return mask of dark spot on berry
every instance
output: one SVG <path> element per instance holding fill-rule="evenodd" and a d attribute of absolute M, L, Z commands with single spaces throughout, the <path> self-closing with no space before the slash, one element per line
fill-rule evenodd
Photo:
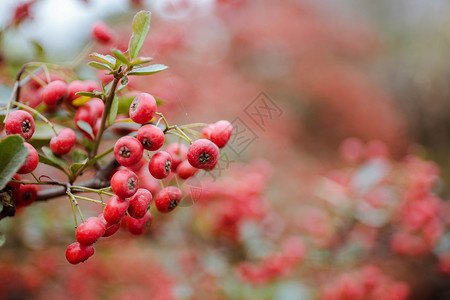
<path fill-rule="evenodd" d="M 144 146 L 145 146 L 149 148 L 153 147 L 152 146 L 152 144 L 150 140 L 146 138 L 143 138 L 142 141 Z"/>
<path fill-rule="evenodd" d="M 200 154 L 199 157 L 199 162 L 202 164 L 206 164 L 210 159 L 210 154 L 209 154 L 205 152 L 204 152 Z"/>
<path fill-rule="evenodd" d="M 168 210 L 172 210 L 176 208 L 178 204 L 178 200 L 175 199 L 170 201 L 168 206 Z"/>
<path fill-rule="evenodd" d="M 24 193 L 22 197 L 24 202 L 29 202 L 32 198 L 32 194 L 31 192 L 28 192 Z"/>
<path fill-rule="evenodd" d="M 165 168 L 164 166 L 165 170 L 166 173 L 170 171 L 171 165 L 171 163 L 168 159 L 165 163 Z"/>
<path fill-rule="evenodd" d="M 129 190 L 133 190 L 136 189 L 136 180 L 133 178 L 129 178 L 128 183 L 128 188 Z"/>
<path fill-rule="evenodd" d="M 139 100 L 136 99 L 131 105 L 131 110 L 132 112 L 136 111 L 138 106 L 139 106 Z"/>
<path fill-rule="evenodd" d="M 120 156 L 125 158 L 129 158 L 131 154 L 131 152 L 129 148 L 125 146 L 122 146 L 119 150 L 119 154 Z"/>
<path fill-rule="evenodd" d="M 22 124 L 22 132 L 25 133 L 29 131 L 30 131 L 31 128 L 30 121 L 27 119 L 23 121 Z"/>

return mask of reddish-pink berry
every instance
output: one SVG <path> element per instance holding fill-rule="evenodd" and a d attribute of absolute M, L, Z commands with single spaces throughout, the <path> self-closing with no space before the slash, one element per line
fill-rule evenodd
<path fill-rule="evenodd" d="M 75 144 L 76 142 L 76 135 L 74 131 L 70 128 L 64 128 L 58 132 L 58 134 L 53 136 L 50 141 L 50 147 L 53 153 L 59 155 L 63 155 L 68 153 Z"/>
<path fill-rule="evenodd" d="M 93 36 L 98 42 L 103 43 L 108 43 L 111 41 L 112 37 L 110 30 L 107 25 L 103 22 L 101 21 L 99 21 L 95 23 L 92 29 L 92 34 Z"/>
<path fill-rule="evenodd" d="M 216 144 L 215 144 L 209 140 L 203 139 L 195 140 L 188 149 L 187 158 L 190 164 L 194 167 L 200 169 L 208 170 L 212 170 L 216 166 L 219 159 L 219 153 L 220 155 L 219 149 Z"/>
<path fill-rule="evenodd" d="M 20 188 L 21 184 L 20 183 L 16 183 L 16 182 L 15 182 L 12 181 L 8 182 L 7 186 L 10 190 L 14 192 L 15 191 L 16 191 Z M 12 178 L 19 181 L 21 180 L 20 176 L 18 174 L 14 174 L 14 176 Z"/>
<path fill-rule="evenodd" d="M 185 160 L 178 166 L 176 172 L 178 176 L 182 179 L 187 179 L 195 175 L 199 170 L 199 169 L 192 166 L 190 164 L 187 160 Z"/>
<path fill-rule="evenodd" d="M 118 224 L 125 214 L 128 208 L 129 204 L 128 200 L 120 198 L 117 196 L 112 196 L 105 207 L 103 214 L 103 216 L 107 223 L 112 224 Z"/>
<path fill-rule="evenodd" d="M 220 148 L 223 148 L 228 142 L 232 134 L 233 128 L 230 122 L 229 122 L 225 120 L 222 120 L 215 123 L 213 129 L 211 130 L 210 137 L 209 139 L 214 143 Z"/>
<path fill-rule="evenodd" d="M 135 173 L 128 169 L 121 169 L 114 174 L 111 179 L 111 186 L 112 190 L 118 197 L 123 198 L 128 198 L 134 195 L 138 188 L 138 178 Z"/>
<path fill-rule="evenodd" d="M 83 245 L 77 242 L 75 242 L 68 246 L 67 250 L 66 251 L 66 258 L 70 264 L 77 264 L 86 260 L 94 254 L 94 247 L 91 245 Z"/>
<path fill-rule="evenodd" d="M 136 219 L 139 219 L 143 217 L 146 213 L 152 199 L 152 195 L 148 190 L 141 188 L 140 187 L 137 191 L 129 200 L 128 214 L 132 217 Z"/>
<path fill-rule="evenodd" d="M 141 143 L 142 144 L 144 149 L 148 150 L 153 151 L 160 149 L 163 145 L 165 140 L 165 137 L 163 131 L 158 127 L 150 124 L 142 126 L 138 131 L 137 134 L 137 138 Z"/>
<path fill-rule="evenodd" d="M 210 139 L 210 136 L 212 131 L 214 127 L 214 124 L 209 124 L 209 125 L 203 128 L 201 132 L 202 137 L 208 139 Z"/>
<path fill-rule="evenodd" d="M 103 236 L 106 230 L 106 225 L 100 218 L 96 217 L 90 217 L 78 226 L 76 230 L 76 237 L 77 241 L 81 244 L 88 245 L 95 243 L 101 236 Z"/>
<path fill-rule="evenodd" d="M 159 181 L 152 176 L 151 175 L 148 169 L 148 165 L 145 166 L 145 167 L 136 172 L 137 177 L 138 175 L 139 183 L 139 188 L 142 188 L 147 190 L 153 194 L 151 195 L 156 195 L 156 194 L 160 189 L 160 185 Z"/>
<path fill-rule="evenodd" d="M 97 117 L 96 112 L 94 108 L 88 105 L 85 105 L 77 109 L 77 111 L 75 115 L 75 122 L 77 127 L 81 132 L 85 132 L 87 133 L 77 122 L 82 121 L 86 123 L 93 129 L 97 120 Z"/>
<path fill-rule="evenodd" d="M 130 106 L 129 111 L 130 118 L 135 122 L 141 124 L 147 123 L 152 119 L 155 112 L 157 106 L 155 98 L 151 95 L 147 93 L 139 93 L 134 99 Z"/>
<path fill-rule="evenodd" d="M 172 159 L 172 161 L 171 170 L 175 172 L 179 164 L 186 159 L 187 152 L 187 148 L 184 144 L 178 143 L 172 143 L 166 148 L 166 152 L 170 154 Z"/>
<path fill-rule="evenodd" d="M 5 124 L 5 130 L 7 135 L 15 134 L 19 134 L 21 136 L 26 140 L 30 139 L 34 133 L 35 129 L 35 125 L 34 120 L 30 113 L 22 110 L 17 110 L 10 113 L 7 118 Z"/>
<path fill-rule="evenodd" d="M 94 98 L 90 100 L 84 105 L 91 107 L 92 113 L 95 117 L 100 119 L 102 116 L 102 115 L 104 108 L 104 103 L 101 99 L 95 98 Z"/>
<path fill-rule="evenodd" d="M 126 224 L 129 232 L 134 235 L 141 235 L 145 233 L 150 227 L 152 223 L 152 215 L 150 211 L 147 211 L 145 215 L 141 218 L 137 219 L 130 216 L 128 216 L 126 220 L 127 222 Z"/>
<path fill-rule="evenodd" d="M 117 232 L 120 227 L 120 223 L 112 224 L 108 223 L 105 219 L 103 213 L 102 213 L 97 217 L 105 224 L 106 228 L 105 232 L 102 237 L 108 237 L 112 235 Z"/>
<path fill-rule="evenodd" d="M 21 184 L 19 188 L 13 192 L 12 196 L 15 201 L 16 205 L 20 207 L 27 206 L 31 204 L 36 200 L 37 196 L 37 187 L 34 185 L 23 185 Z"/>
<path fill-rule="evenodd" d="M 28 155 L 26 161 L 25 161 L 17 172 L 19 174 L 26 174 L 32 172 L 37 166 L 39 162 L 39 157 L 37 152 L 35 148 L 30 144 L 25 142 L 24 146 L 28 148 Z"/>
<path fill-rule="evenodd" d="M 160 152 L 155 153 L 152 157 L 149 163 L 149 170 L 152 176 L 157 179 L 161 179 L 165 178 L 170 174 L 172 159 L 170 154 L 164 151 L 160 151 Z"/>
<path fill-rule="evenodd" d="M 70 104 L 72 104 L 73 100 L 81 96 L 75 94 L 78 92 L 81 92 L 86 90 L 86 86 L 84 82 L 79 80 L 75 80 L 75 81 L 70 82 L 67 87 L 67 93 L 66 102 Z"/>
<path fill-rule="evenodd" d="M 68 90 L 67 85 L 64 81 L 60 80 L 57 80 L 50 83 L 46 86 L 43 89 L 41 95 L 42 100 L 46 105 L 50 106 L 54 106 L 62 102 L 63 100 L 67 95 Z"/>
<path fill-rule="evenodd" d="M 141 143 L 137 139 L 133 137 L 126 136 L 120 138 L 116 143 L 114 147 L 114 154 L 117 161 L 123 166 L 132 166 L 138 163 L 141 159 L 143 155 L 143 147 Z"/>
<path fill-rule="evenodd" d="M 162 190 L 158 193 L 155 199 L 155 204 L 159 212 L 166 213 L 170 212 L 176 208 L 180 202 L 182 198 L 182 193 L 180 189 L 176 187 L 172 186 L 168 186 Z"/>

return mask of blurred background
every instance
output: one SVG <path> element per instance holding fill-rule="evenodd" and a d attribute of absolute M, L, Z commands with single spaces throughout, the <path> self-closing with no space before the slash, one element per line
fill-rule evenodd
<path fill-rule="evenodd" d="M 142 237 L 134 237 L 125 232 L 97 243 L 95 256 L 81 265 L 73 266 L 64 261 L 65 248 L 73 241 L 73 222 L 68 201 L 61 199 L 37 203 L 0 222 L 0 230 L 7 238 L 0 251 L 0 299 L 275 299 L 279 300 L 338 299 L 450 299 L 450 206 L 447 200 L 450 193 L 450 84 L 450 2 L 443 0 L 356 1 L 258 0 L 41 0 L 31 1 L 1 0 L 0 7 L 0 99 L 4 103 L 9 97 L 15 74 L 22 64 L 31 61 L 61 63 L 73 69 L 75 78 L 108 82 L 108 76 L 86 65 L 90 52 L 109 53 L 110 48 L 127 49 L 133 15 L 141 9 L 152 11 L 151 27 L 142 54 L 168 66 L 169 70 L 147 77 L 130 79 L 131 89 L 150 93 L 164 102 L 159 108 L 172 123 L 183 124 L 229 119 L 235 130 L 229 145 L 222 151 L 218 169 L 201 175 L 195 186 L 201 195 L 169 215 L 155 214 L 151 230 Z M 100 44 L 92 36 L 92 26 L 99 20 L 105 21 L 113 34 L 112 43 Z M 82 204 L 86 215 L 98 215 L 100 207 Z M 50 171 L 41 167 L 42 175 Z"/>

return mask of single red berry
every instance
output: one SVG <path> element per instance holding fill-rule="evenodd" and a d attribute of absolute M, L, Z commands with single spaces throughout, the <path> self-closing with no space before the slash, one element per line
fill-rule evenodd
<path fill-rule="evenodd" d="M 144 149 L 148 150 L 153 151 L 160 149 L 163 145 L 165 140 L 165 137 L 163 131 L 158 127 L 150 124 L 142 126 L 138 131 L 137 134 L 137 138 L 141 143 L 142 144 Z"/>
<path fill-rule="evenodd" d="M 171 211 L 177 207 L 182 198 L 182 193 L 180 189 L 176 187 L 172 186 L 168 186 L 162 190 L 158 193 L 155 199 L 155 204 L 159 212 L 166 213 Z"/>
<path fill-rule="evenodd" d="M 115 233 L 117 232 L 120 227 L 120 223 L 112 224 L 108 223 L 105 219 L 103 213 L 102 213 L 97 217 L 104 223 L 106 227 L 106 230 L 102 237 L 107 237 L 111 236 Z"/>
<path fill-rule="evenodd" d="M 219 149 L 217 145 L 210 141 L 205 139 L 200 139 L 195 141 L 194 141 L 188 150 L 187 157 L 190 164 L 194 167 L 199 169 L 210 170 L 214 169 L 217 164 L 219 157 L 219 153 L 220 155 Z"/>
<path fill-rule="evenodd" d="M 7 135 L 15 134 L 19 134 L 21 136 L 26 140 L 30 139 L 34 133 L 35 129 L 35 125 L 34 120 L 30 113 L 22 110 L 17 110 L 10 113 L 7 118 L 5 122 L 5 130 Z"/>
<path fill-rule="evenodd" d="M 147 93 L 139 93 L 134 99 L 130 106 L 129 111 L 129 115 L 132 120 L 137 123 L 142 124 L 149 122 L 153 117 L 153 116 L 156 111 L 157 104 L 155 98 L 151 95 Z"/>
<path fill-rule="evenodd" d="M 157 179 L 161 179 L 165 178 L 170 174 L 172 159 L 170 154 L 164 151 L 160 151 L 160 152 L 155 153 L 152 157 L 149 163 L 149 170 L 152 176 Z"/>
<path fill-rule="evenodd" d="M 134 235 L 141 235 L 148 231 L 152 223 L 152 215 L 150 211 L 147 211 L 145 215 L 141 218 L 137 219 L 130 216 L 129 215 L 126 219 L 126 224 L 129 232 Z"/>
<path fill-rule="evenodd" d="M 112 37 L 112 35 L 109 28 L 108 27 L 104 22 L 100 21 L 99 21 L 95 23 L 92 29 L 92 34 L 93 36 L 98 42 L 103 43 L 108 43 L 111 41 Z"/>
<path fill-rule="evenodd" d="M 16 191 L 20 188 L 21 184 L 20 183 L 16 183 L 16 182 L 11 181 L 9 182 L 8 182 L 7 186 L 10 190 L 14 192 L 15 191 Z M 12 178 L 19 181 L 21 180 L 20 176 L 17 174 L 15 174 Z"/>
<path fill-rule="evenodd" d="M 213 128 L 210 134 L 210 138 L 208 138 L 220 148 L 223 148 L 228 142 L 232 134 L 233 128 L 232 124 L 226 120 L 222 120 L 215 123 Z"/>
<path fill-rule="evenodd" d="M 17 172 L 19 174 L 26 174 L 32 172 L 37 166 L 39 162 L 39 158 L 38 153 L 34 147 L 30 144 L 25 142 L 24 146 L 28 148 L 28 155 L 26 160 Z"/>
<path fill-rule="evenodd" d="M 202 137 L 208 139 L 210 139 L 210 136 L 212 131 L 214 127 L 214 124 L 209 124 L 209 125 L 203 128 L 201 132 Z"/>
<path fill-rule="evenodd" d="M 91 108 L 93 112 L 92 114 L 96 116 L 96 118 L 101 118 L 103 113 L 104 107 L 104 102 L 100 99 L 96 98 L 92 98 L 94 99 L 89 100 L 85 105 L 90 107 Z"/>
<path fill-rule="evenodd" d="M 53 136 L 50 141 L 50 147 L 53 153 L 59 155 L 63 155 L 68 153 L 75 144 L 76 142 L 76 135 L 74 131 L 70 128 L 64 128 L 58 132 L 58 134 Z"/>
<path fill-rule="evenodd" d="M 83 245 L 77 242 L 75 242 L 68 246 L 67 250 L 66 251 L 66 258 L 70 264 L 77 264 L 85 261 L 94 254 L 94 247 L 91 245 Z"/>
<path fill-rule="evenodd" d="M 68 90 L 67 85 L 64 81 L 60 80 L 57 80 L 50 83 L 46 86 L 43 89 L 41 95 L 42 100 L 46 105 L 50 106 L 54 106 L 62 102 L 63 100 L 67 95 Z"/>
<path fill-rule="evenodd" d="M 172 161 L 171 170 L 175 172 L 179 164 L 186 159 L 187 152 L 187 148 L 184 144 L 178 143 L 172 143 L 166 148 L 166 152 L 170 154 L 172 159 Z"/>
<path fill-rule="evenodd" d="M 136 219 L 139 219 L 143 217 L 146 213 L 149 207 L 150 203 L 152 199 L 152 195 L 148 190 L 141 188 L 140 187 L 137 191 L 129 200 L 128 214 L 132 217 Z"/>
<path fill-rule="evenodd" d="M 104 219 L 110 224 L 118 224 L 125 214 L 128 208 L 129 204 L 128 200 L 120 198 L 117 196 L 112 196 L 105 207 L 103 214 Z"/>
<path fill-rule="evenodd" d="M 118 197 L 123 198 L 128 198 L 134 195 L 138 188 L 138 178 L 135 173 L 128 169 L 123 169 L 118 171 L 112 176 L 111 181 L 111 187 L 113 191 Z"/>
<path fill-rule="evenodd" d="M 147 163 L 147 161 L 143 158 L 141 158 L 138 163 L 135 164 L 131 166 L 125 167 L 136 173 L 137 172 L 143 168 L 144 168 Z M 122 166 L 121 166 L 121 167 L 125 168 Z"/>
<path fill-rule="evenodd" d="M 37 187 L 34 185 L 25 185 L 21 184 L 19 188 L 13 192 L 12 196 L 15 201 L 16 205 L 20 207 L 27 206 L 31 204 L 36 200 L 37 196 Z"/>
<path fill-rule="evenodd" d="M 75 94 L 86 90 L 86 86 L 84 82 L 79 80 L 75 80 L 71 82 L 70 82 L 67 87 L 67 93 L 66 102 L 70 104 L 72 104 L 73 100 L 81 96 Z"/>
<path fill-rule="evenodd" d="M 199 169 L 192 166 L 190 164 L 187 160 L 185 160 L 178 166 L 176 172 L 178 176 L 182 179 L 187 179 L 190 177 L 194 176 L 199 170 Z"/>
<path fill-rule="evenodd" d="M 94 80 L 87 80 L 83 82 L 84 86 L 85 86 L 85 90 L 83 91 L 90 92 L 94 92 L 95 90 L 100 91 L 102 91 L 102 87 L 100 83 Z M 101 100 L 97 98 L 95 98 L 89 101 L 89 102 L 95 99 Z"/>
<path fill-rule="evenodd" d="M 77 241 L 81 244 L 88 245 L 95 243 L 101 236 L 103 236 L 106 230 L 106 225 L 100 218 L 96 217 L 90 217 L 78 226 L 76 230 L 76 237 Z"/>
<path fill-rule="evenodd" d="M 136 172 L 137 177 L 138 175 L 139 183 L 139 188 L 142 188 L 147 190 L 153 194 L 151 195 L 156 195 L 156 194 L 160 189 L 160 185 L 159 181 L 152 176 L 151 175 L 148 168 L 148 163 L 145 167 Z"/>
<path fill-rule="evenodd" d="M 114 147 L 114 154 L 117 161 L 123 166 L 130 166 L 134 165 L 140 161 L 143 155 L 143 146 L 135 137 L 125 136 L 118 139 Z"/>

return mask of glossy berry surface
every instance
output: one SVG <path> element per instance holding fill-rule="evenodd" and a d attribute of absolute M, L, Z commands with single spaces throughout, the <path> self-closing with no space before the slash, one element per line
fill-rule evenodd
<path fill-rule="evenodd" d="M 119 196 L 114 196 L 109 199 L 109 200 L 107 204 L 104 209 L 103 216 L 107 223 L 112 224 L 118 224 L 125 214 L 128 208 L 129 204 L 128 200 L 117 197 Z"/>
<path fill-rule="evenodd" d="M 142 124 L 149 122 L 153 117 L 153 116 L 156 111 L 157 104 L 155 98 L 151 95 L 147 93 L 139 93 L 134 99 L 130 106 L 129 111 L 129 115 L 132 120 L 137 123 Z"/>
<path fill-rule="evenodd" d="M 160 152 L 155 153 L 152 157 L 149 163 L 149 170 L 152 176 L 157 179 L 162 179 L 167 177 L 170 173 L 172 161 L 171 155 L 168 153 L 164 151 L 160 151 Z"/>
<path fill-rule="evenodd" d="M 12 196 L 17 206 L 21 207 L 30 205 L 31 204 L 36 200 L 37 196 L 37 187 L 34 185 L 20 185 L 20 186 L 17 190 L 13 191 L 13 192 Z"/>
<path fill-rule="evenodd" d="M 177 168 L 180 163 L 186 159 L 186 157 L 188 149 L 184 144 L 178 143 L 172 143 L 166 148 L 166 152 L 170 154 L 172 158 L 172 165 L 171 167 L 172 171 L 176 171 Z"/>
<path fill-rule="evenodd" d="M 145 216 L 149 206 L 152 199 L 152 195 L 148 190 L 141 188 L 140 187 L 137 191 L 129 200 L 128 214 L 132 217 L 136 219 L 139 219 Z"/>
<path fill-rule="evenodd" d="M 60 80 L 56 80 L 54 81 L 53 81 L 43 88 L 41 95 L 42 100 L 46 105 L 50 106 L 54 106 L 62 102 L 63 100 L 67 95 L 68 90 L 67 85 L 64 81 Z"/>
<path fill-rule="evenodd" d="M 151 227 L 152 221 L 152 215 L 150 211 L 147 211 L 145 215 L 141 218 L 137 219 L 130 216 L 126 217 L 126 222 L 127 228 L 130 233 L 134 235 L 141 235 L 145 233 Z"/>
<path fill-rule="evenodd" d="M 138 188 L 138 178 L 135 173 L 128 169 L 121 169 L 114 174 L 111 179 L 111 187 L 113 191 L 118 197 L 123 198 L 129 198 L 135 194 Z"/>
<path fill-rule="evenodd" d="M 195 175 L 199 170 L 199 169 L 192 166 L 190 164 L 187 160 L 185 160 L 178 166 L 176 172 L 178 176 L 182 179 L 187 179 Z"/>
<path fill-rule="evenodd" d="M 194 167 L 199 169 L 210 170 L 214 169 L 217 164 L 219 157 L 219 153 L 220 155 L 219 149 L 216 144 L 215 144 L 209 140 L 203 139 L 195 140 L 188 149 L 187 158 L 190 164 Z"/>
<path fill-rule="evenodd" d="M 26 174 L 31 172 L 36 169 L 37 166 L 39 162 L 39 158 L 38 153 L 34 147 L 30 144 L 25 142 L 24 146 L 28 148 L 28 155 L 25 161 L 18 171 L 16 172 L 19 174 Z"/>
<path fill-rule="evenodd" d="M 211 131 L 209 139 L 214 143 L 220 148 L 223 148 L 228 142 L 229 141 L 232 134 L 233 128 L 230 122 L 229 122 L 225 120 L 222 120 L 215 123 L 213 128 Z"/>
<path fill-rule="evenodd" d="M 159 212 L 166 213 L 170 212 L 176 208 L 180 202 L 182 198 L 182 193 L 179 188 L 172 186 L 168 186 L 162 190 L 158 193 L 155 199 L 155 204 Z"/>
<path fill-rule="evenodd" d="M 160 149 L 163 145 L 165 140 L 165 137 L 163 131 L 158 127 L 150 124 L 142 126 L 138 131 L 137 134 L 137 138 L 141 143 L 142 144 L 144 149 L 148 150 L 153 151 Z"/>
<path fill-rule="evenodd" d="M 50 141 L 50 147 L 53 153 L 59 155 L 63 155 L 68 153 L 76 143 L 76 135 L 74 131 L 70 128 L 64 128 L 58 132 L 58 134 L 53 136 Z"/>
<path fill-rule="evenodd" d="M 140 161 L 143 155 L 143 147 L 141 143 L 137 139 L 133 137 L 126 136 L 119 139 L 116 143 L 114 147 L 114 154 L 116 159 L 121 165 L 126 167 L 135 165 Z"/>
<path fill-rule="evenodd" d="M 69 263 L 73 264 L 77 264 L 83 262 L 88 259 L 88 258 L 94 254 L 94 247 L 91 245 L 83 245 L 77 242 L 75 242 L 68 246 L 67 250 L 66 251 L 66 258 Z"/>
<path fill-rule="evenodd" d="M 87 219 L 77 227 L 76 232 L 76 238 L 78 242 L 85 245 L 89 245 L 95 243 L 100 237 L 104 235 L 106 229 L 106 225 L 100 218 L 96 217 L 92 217 Z"/>
<path fill-rule="evenodd" d="M 33 118 L 30 113 L 22 110 L 17 110 L 10 113 L 7 118 L 5 124 L 5 130 L 7 135 L 15 134 L 19 134 L 21 136 L 26 140 L 30 139 L 34 133 L 35 129 L 35 123 Z"/>

